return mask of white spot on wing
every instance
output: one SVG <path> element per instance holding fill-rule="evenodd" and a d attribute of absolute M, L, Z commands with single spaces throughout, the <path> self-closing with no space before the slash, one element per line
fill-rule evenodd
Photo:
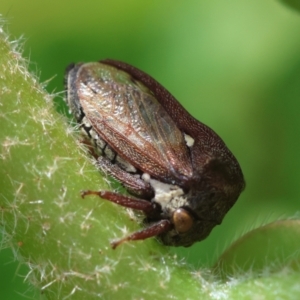
<path fill-rule="evenodd" d="M 193 146 L 195 141 L 191 136 L 184 133 L 184 137 L 186 142 L 186 144 L 188 147 L 192 147 Z"/>

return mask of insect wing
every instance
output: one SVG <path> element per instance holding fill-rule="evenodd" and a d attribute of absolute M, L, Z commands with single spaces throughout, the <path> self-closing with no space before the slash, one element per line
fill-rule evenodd
<path fill-rule="evenodd" d="M 162 181 L 180 184 L 192 176 L 192 167 L 189 153 L 184 136 L 170 116 L 149 90 L 143 85 L 128 74 L 113 67 L 99 63 L 82 64 L 77 73 L 76 88 L 84 113 L 94 129 L 120 156 L 141 170 Z"/>
<path fill-rule="evenodd" d="M 157 100 L 168 113 L 173 121 L 176 123 L 176 127 L 184 133 L 190 136 L 194 141 L 193 145 L 190 149 L 190 155 L 193 167 L 193 177 L 202 178 L 205 166 L 211 168 L 210 164 L 213 164 L 213 169 L 221 170 L 222 175 L 226 180 L 230 181 L 231 188 L 235 191 L 236 196 L 232 197 L 236 200 L 241 191 L 243 190 L 245 185 L 242 172 L 240 168 L 239 163 L 220 137 L 210 128 L 190 115 L 182 105 L 159 83 L 149 75 L 142 71 L 126 63 L 109 59 L 101 61 L 101 62 L 110 66 L 113 66 L 130 74 L 133 78 L 137 78 L 149 89 L 150 89 Z M 215 186 L 219 186 L 217 182 Z"/>

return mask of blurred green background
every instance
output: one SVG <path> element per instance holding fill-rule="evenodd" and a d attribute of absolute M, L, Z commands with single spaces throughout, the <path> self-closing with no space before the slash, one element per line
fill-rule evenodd
<path fill-rule="evenodd" d="M 71 62 L 92 61 L 108 58 L 122 60 L 134 65 L 150 74 L 160 82 L 198 119 L 210 126 L 221 136 L 238 159 L 243 169 L 247 184 L 246 190 L 218 228 L 204 241 L 186 249 L 171 249 L 180 258 L 185 258 L 195 269 L 201 266 L 210 266 L 229 243 L 248 230 L 276 219 L 299 216 L 300 202 L 300 141 L 299 137 L 300 123 L 300 14 L 274 0 L 230 1 L 203 1 L 199 0 L 181 1 L 142 1 L 136 0 L 100 1 L 88 0 L 82 1 L 0 0 L 0 13 L 6 21 L 5 27 L 13 40 L 18 40 L 22 35 L 23 53 L 30 61 L 29 68 L 40 77 L 41 82 L 48 82 L 46 89 L 50 92 L 62 92 L 65 67 Z M 29 271 L 14 261 L 14 255 L 8 248 L 0 252 L 0 299 L 24 299 L 33 296 L 32 289 L 23 283 L 23 278 Z M 62 106 L 63 92 L 54 101 Z M 5 247 L 5 240 L 0 244 Z"/>

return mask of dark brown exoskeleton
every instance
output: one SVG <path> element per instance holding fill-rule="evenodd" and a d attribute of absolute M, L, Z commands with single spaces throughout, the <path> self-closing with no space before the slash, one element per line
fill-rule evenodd
<path fill-rule="evenodd" d="M 72 65 L 68 68 L 66 77 L 69 107 L 84 131 L 88 135 L 99 154 L 97 165 L 122 183 L 135 198 L 108 191 L 84 191 L 82 196 L 94 194 L 117 204 L 145 212 L 147 227 L 124 238 L 112 243 L 113 248 L 127 240 L 142 240 L 156 235 L 165 245 L 178 246 L 188 246 L 207 237 L 215 225 L 220 224 L 224 216 L 237 200 L 245 185 L 241 169 L 236 159 L 219 136 L 211 129 L 191 116 L 169 92 L 150 76 L 132 66 L 122 62 L 111 60 L 98 62 Z"/>

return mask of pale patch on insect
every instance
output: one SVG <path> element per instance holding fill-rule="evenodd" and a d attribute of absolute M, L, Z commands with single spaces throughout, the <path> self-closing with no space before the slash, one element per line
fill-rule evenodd
<path fill-rule="evenodd" d="M 93 138 L 95 140 L 99 139 L 99 137 L 97 133 L 96 133 L 92 128 L 89 132 L 91 136 L 91 138 Z"/>
<path fill-rule="evenodd" d="M 116 155 L 116 154 L 113 150 L 109 145 L 107 145 L 104 150 L 105 155 L 108 157 L 110 161 L 113 161 Z"/>
<path fill-rule="evenodd" d="M 99 138 L 95 139 L 96 147 L 98 150 L 103 151 L 103 150 L 107 144 L 103 139 L 98 136 L 98 137 Z"/>
<path fill-rule="evenodd" d="M 195 141 L 191 136 L 186 134 L 185 132 L 184 134 L 184 138 L 186 142 L 186 144 L 188 147 L 192 147 L 194 145 Z"/>
<path fill-rule="evenodd" d="M 137 171 L 137 169 L 127 161 L 123 159 L 123 158 L 118 155 L 117 155 L 116 159 L 116 163 L 124 170 L 130 173 L 136 173 Z"/>
<path fill-rule="evenodd" d="M 147 173 L 143 173 L 142 177 L 141 178 L 146 182 L 150 183 L 150 179 L 151 179 L 150 175 Z"/>
<path fill-rule="evenodd" d="M 154 179 L 150 179 L 150 184 L 154 190 L 155 194 L 154 201 L 160 204 L 163 210 L 166 209 L 176 209 L 180 207 L 185 205 L 187 199 L 181 196 L 184 195 L 184 191 L 180 188 L 178 186 L 161 182 Z"/>
<path fill-rule="evenodd" d="M 91 125 L 86 117 L 83 117 L 82 122 L 82 124 L 86 127 L 91 127 Z"/>

